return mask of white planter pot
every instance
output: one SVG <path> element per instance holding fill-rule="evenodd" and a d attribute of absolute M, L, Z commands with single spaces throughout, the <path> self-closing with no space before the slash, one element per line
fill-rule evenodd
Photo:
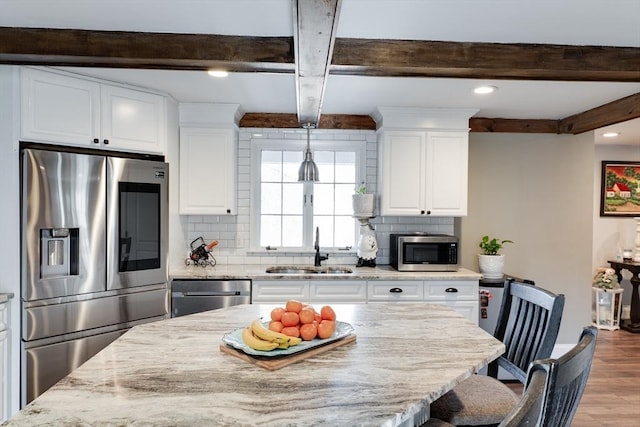
<path fill-rule="evenodd" d="M 374 217 L 375 199 L 375 194 L 352 194 L 353 215 L 354 217 L 369 218 Z"/>
<path fill-rule="evenodd" d="M 504 271 L 504 255 L 486 255 L 478 254 L 478 259 L 479 271 L 485 278 L 490 279 L 499 279 L 503 277 Z"/>

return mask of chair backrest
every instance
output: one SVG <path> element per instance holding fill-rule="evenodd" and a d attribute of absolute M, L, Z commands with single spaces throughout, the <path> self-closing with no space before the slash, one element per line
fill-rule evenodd
<path fill-rule="evenodd" d="M 557 295 L 537 286 L 513 280 L 507 280 L 504 286 L 503 299 L 494 336 L 505 344 L 506 352 L 488 366 L 488 375 L 497 377 L 498 367 L 502 367 L 524 384 L 526 378 L 528 366 L 532 361 L 550 357 L 557 338 L 564 306 L 564 294 Z"/>
<path fill-rule="evenodd" d="M 517 406 L 505 417 L 500 427 L 532 426 L 541 427 L 566 427 L 570 426 L 585 388 L 592 364 L 596 345 L 597 331 L 595 327 L 591 326 L 583 329 L 580 339 L 577 345 L 559 359 L 546 359 L 533 361 L 529 368 L 525 391 Z"/>

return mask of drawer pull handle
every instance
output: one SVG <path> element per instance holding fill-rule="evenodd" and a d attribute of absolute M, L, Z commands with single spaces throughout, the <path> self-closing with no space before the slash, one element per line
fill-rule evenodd
<path fill-rule="evenodd" d="M 391 293 L 401 293 L 404 291 L 400 288 L 394 287 L 396 288 L 392 288 L 388 291 Z"/>
<path fill-rule="evenodd" d="M 449 293 L 456 293 L 459 291 L 455 288 L 448 288 L 444 290 L 446 291 L 444 292 Z"/>

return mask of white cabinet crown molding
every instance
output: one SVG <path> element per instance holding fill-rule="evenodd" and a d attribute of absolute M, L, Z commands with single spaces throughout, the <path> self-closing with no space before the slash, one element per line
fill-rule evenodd
<path fill-rule="evenodd" d="M 469 129 L 469 119 L 480 110 L 476 109 L 462 108 L 423 108 L 401 107 L 392 107 L 378 106 L 371 115 L 376 122 L 378 133 L 384 129 L 414 129 L 465 130 Z"/>
<path fill-rule="evenodd" d="M 180 126 L 184 126 L 215 127 L 219 128 L 224 127 L 232 127 L 238 130 L 238 124 L 244 113 L 239 104 L 229 103 L 179 103 L 179 118 Z"/>

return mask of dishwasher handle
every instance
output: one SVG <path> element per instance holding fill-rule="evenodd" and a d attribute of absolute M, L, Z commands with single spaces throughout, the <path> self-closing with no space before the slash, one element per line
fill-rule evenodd
<path fill-rule="evenodd" d="M 221 297 L 230 296 L 248 296 L 247 292 L 237 291 L 230 291 L 226 292 L 222 291 L 217 292 L 205 291 L 185 291 L 181 292 L 173 292 L 171 297 L 179 297 L 202 296 L 217 296 Z"/>

